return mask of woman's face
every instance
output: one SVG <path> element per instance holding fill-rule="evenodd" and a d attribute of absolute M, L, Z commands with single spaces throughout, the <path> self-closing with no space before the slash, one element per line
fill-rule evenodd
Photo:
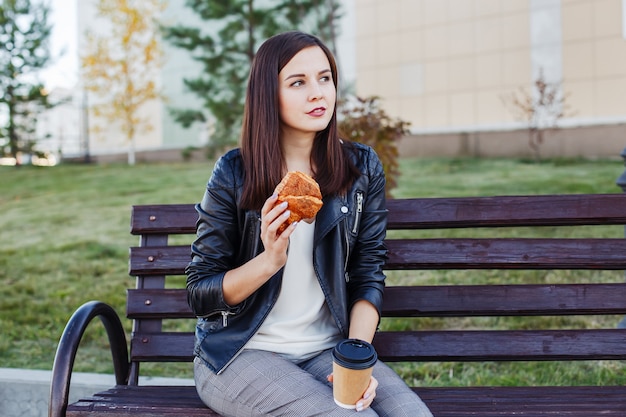
<path fill-rule="evenodd" d="M 324 130 L 330 121 L 335 107 L 336 91 L 329 61 L 322 49 L 316 46 L 312 46 L 301 50 L 283 67 L 279 74 L 279 101 L 282 139 L 309 137 L 313 138 L 317 132 Z"/>

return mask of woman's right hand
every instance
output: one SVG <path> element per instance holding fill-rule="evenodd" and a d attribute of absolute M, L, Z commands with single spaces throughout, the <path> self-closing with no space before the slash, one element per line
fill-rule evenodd
<path fill-rule="evenodd" d="M 266 200 L 261 210 L 261 239 L 263 243 L 266 257 L 268 262 L 276 267 L 276 271 L 285 265 L 287 258 L 287 252 L 290 236 L 297 226 L 297 222 L 293 223 L 279 235 L 277 230 L 289 217 L 289 211 L 287 203 L 276 204 L 278 196 L 274 194 Z"/>

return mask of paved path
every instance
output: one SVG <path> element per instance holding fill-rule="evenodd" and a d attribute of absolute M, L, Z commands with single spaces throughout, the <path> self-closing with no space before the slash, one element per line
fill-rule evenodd
<path fill-rule="evenodd" d="M 48 405 L 51 375 L 51 371 L 30 370 L 7 368 L 0 368 L 0 417 L 46 417 L 48 412 Z M 80 398 L 111 387 L 115 385 L 114 375 L 81 373 L 73 373 L 70 391 L 70 403 Z M 193 385 L 193 379 L 147 378 L 141 377 L 139 383 L 143 385 Z"/>

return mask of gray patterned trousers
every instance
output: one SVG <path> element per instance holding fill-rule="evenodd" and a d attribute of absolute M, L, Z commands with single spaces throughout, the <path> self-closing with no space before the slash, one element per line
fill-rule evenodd
<path fill-rule="evenodd" d="M 194 362 L 194 370 L 196 386 L 201 399 L 211 408 L 226 417 L 259 417 L 264 416 L 309 417 L 317 416 L 332 417 L 355 416 L 356 411 L 338 407 L 333 401 L 332 386 L 326 378 L 332 371 L 331 349 L 303 363 L 296 364 L 273 353 L 259 350 L 245 350 L 219 375 L 215 375 L 198 357 Z M 422 401 L 391 368 L 379 361 L 374 368 L 373 374 L 379 383 L 372 407 L 358 413 L 359 417 L 432 417 L 431 413 Z"/>

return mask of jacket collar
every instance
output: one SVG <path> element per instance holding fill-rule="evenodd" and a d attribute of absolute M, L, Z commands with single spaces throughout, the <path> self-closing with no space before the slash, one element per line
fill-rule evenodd
<path fill-rule="evenodd" d="M 316 216 L 316 231 L 315 240 L 317 241 L 327 234 L 331 230 L 343 219 L 348 216 L 349 210 L 345 197 L 325 197 L 323 200 L 324 204 Z"/>

